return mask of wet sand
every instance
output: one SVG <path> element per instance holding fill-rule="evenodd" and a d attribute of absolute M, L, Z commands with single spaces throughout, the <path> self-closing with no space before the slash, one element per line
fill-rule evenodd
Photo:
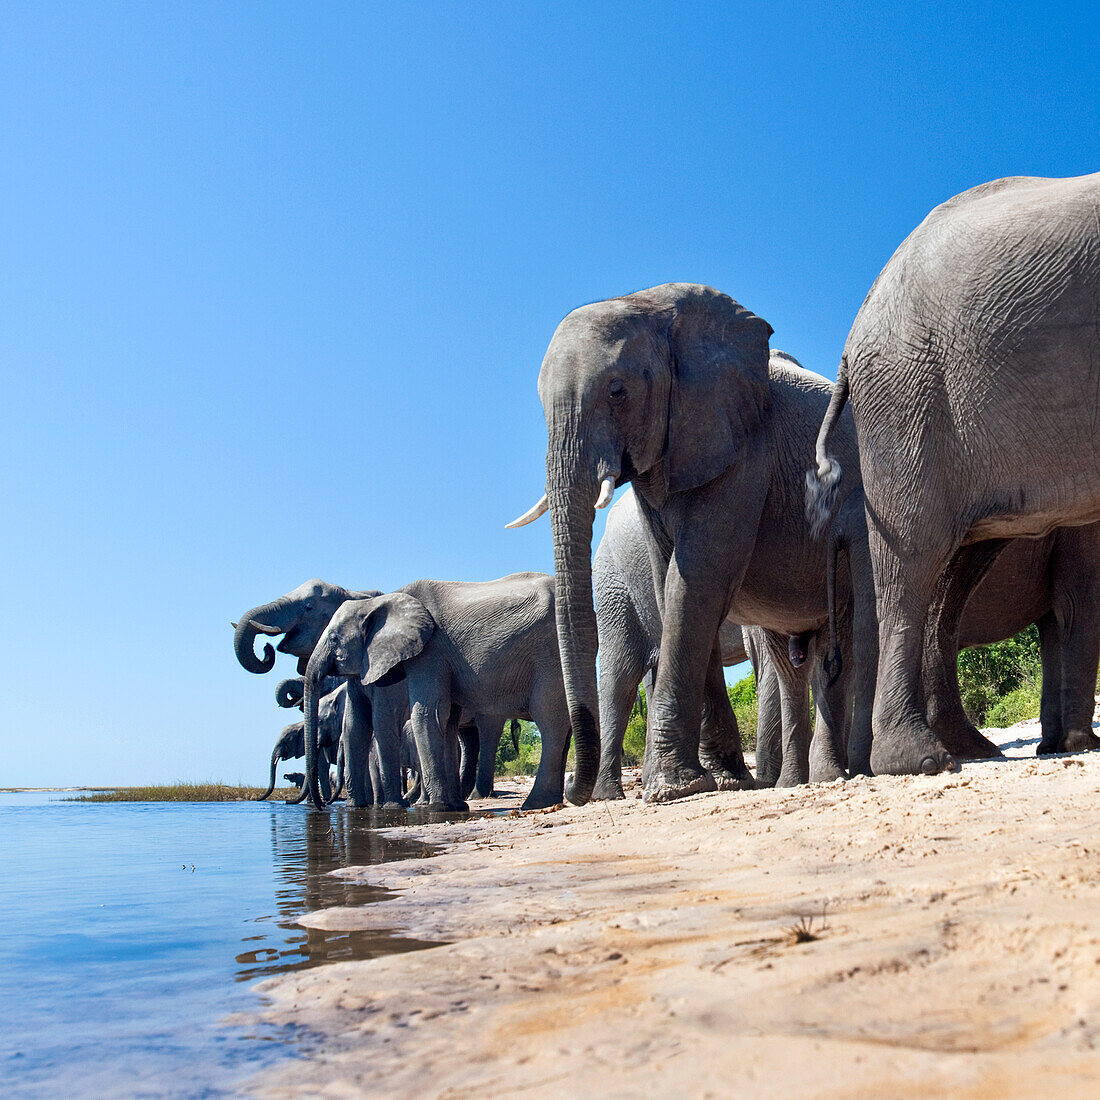
<path fill-rule="evenodd" d="M 817 787 L 697 796 L 671 805 L 651 806 L 632 796 L 623 802 L 401 830 L 446 847 L 438 857 L 339 872 L 400 893 L 392 902 L 311 913 L 301 923 L 324 929 L 397 929 L 414 938 L 448 941 L 429 951 L 324 967 L 266 981 L 267 1021 L 309 1028 L 305 1062 L 258 1077 L 250 1091 L 264 1097 L 536 1095 L 555 1096 L 970 1097 L 1097 1096 L 1100 1092 L 1100 755 L 1035 759 L 1036 730 L 1034 725 L 993 732 L 1012 759 L 969 764 L 954 776 L 864 778 Z"/>

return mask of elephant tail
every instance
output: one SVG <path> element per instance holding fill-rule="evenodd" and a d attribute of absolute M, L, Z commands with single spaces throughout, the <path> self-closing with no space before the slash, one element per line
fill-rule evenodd
<path fill-rule="evenodd" d="M 842 473 L 839 462 L 827 452 L 828 439 L 839 418 L 848 399 L 849 389 L 847 362 L 842 359 L 829 405 L 817 437 L 815 450 L 816 468 L 806 472 L 806 501 L 807 515 L 814 537 L 820 537 L 832 514 Z"/>

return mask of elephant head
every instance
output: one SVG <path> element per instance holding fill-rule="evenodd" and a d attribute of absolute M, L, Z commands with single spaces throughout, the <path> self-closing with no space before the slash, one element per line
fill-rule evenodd
<path fill-rule="evenodd" d="M 555 557 L 557 626 L 562 665 L 576 750 L 576 769 L 569 797 L 574 803 L 588 800 L 600 761 L 595 667 L 597 635 L 591 585 L 591 539 L 594 508 L 608 505 L 615 487 L 632 480 L 651 506 L 660 508 L 670 495 L 691 491 L 715 478 L 734 462 L 742 443 L 759 423 L 768 406 L 769 324 L 724 294 L 699 284 L 668 284 L 576 309 L 561 322 L 546 352 L 537 384 L 548 430 L 546 496 L 513 526 L 550 510 Z"/>
<path fill-rule="evenodd" d="M 269 783 L 267 788 L 262 795 L 256 797 L 258 801 L 266 800 L 273 792 L 276 781 L 276 770 L 279 762 L 299 757 L 304 754 L 304 724 L 301 720 L 288 725 L 284 728 L 276 742 L 271 755 L 270 764 Z"/>
<path fill-rule="evenodd" d="M 373 591 L 354 592 L 314 579 L 272 602 L 249 610 L 235 624 L 234 650 L 241 665 L 250 672 L 261 674 L 270 671 L 276 659 L 271 644 L 265 644 L 263 657 L 256 656 L 254 647 L 256 635 L 283 636 L 277 651 L 299 657 L 298 670 L 301 674 L 320 636 L 336 609 L 347 600 L 367 598 L 381 594 Z"/>
<path fill-rule="evenodd" d="M 355 677 L 367 686 L 399 673 L 402 663 L 420 653 L 435 629 L 435 621 L 421 602 L 407 593 L 397 592 L 371 598 L 347 601 L 338 609 L 319 639 L 307 666 L 304 677 L 304 702 L 306 775 L 310 798 L 318 809 L 324 805 L 318 785 L 317 756 L 319 712 L 319 688 L 326 676 Z"/>

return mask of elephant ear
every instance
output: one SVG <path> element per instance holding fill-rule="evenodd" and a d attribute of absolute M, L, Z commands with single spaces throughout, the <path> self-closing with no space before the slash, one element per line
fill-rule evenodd
<path fill-rule="evenodd" d="M 396 592 L 372 600 L 372 609 L 363 622 L 362 629 L 366 667 L 361 682 L 366 685 L 377 682 L 397 668 L 400 664 L 421 652 L 436 627 L 435 621 L 422 603 L 407 593 Z"/>
<path fill-rule="evenodd" d="M 715 478 L 733 463 L 741 443 L 756 429 L 768 405 L 768 370 L 770 325 L 726 295 L 707 287 L 691 286 L 679 298 L 669 333 L 672 378 L 669 403 L 666 469 L 669 493 L 693 489 Z"/>

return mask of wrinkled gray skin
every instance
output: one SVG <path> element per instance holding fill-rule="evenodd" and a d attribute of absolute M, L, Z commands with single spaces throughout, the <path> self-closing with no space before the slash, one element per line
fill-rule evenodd
<path fill-rule="evenodd" d="M 1100 524 L 1058 529 L 1040 539 L 1012 539 L 973 590 L 962 587 L 966 579 L 955 573 L 952 598 L 964 597 L 962 615 L 944 614 L 925 631 L 924 690 L 929 723 L 949 753 L 960 760 L 1001 757 L 1000 750 L 969 723 L 962 706 L 957 673 L 957 652 L 970 646 L 991 644 L 1013 636 L 1034 622 L 1038 625 L 1043 666 L 1040 755 L 1100 747 L 1091 729 L 1100 639 Z M 867 528 L 859 493 L 850 494 L 839 521 L 833 524 L 833 536 L 839 549 L 866 555 Z M 872 745 L 870 741 L 850 744 L 850 764 L 854 771 L 869 771 Z M 949 620 L 957 625 L 957 634 L 934 629 Z"/>
<path fill-rule="evenodd" d="M 310 748 L 317 720 L 317 684 L 327 675 L 347 676 L 368 686 L 392 675 L 404 675 L 427 807 L 442 810 L 464 810 L 459 771 L 458 730 L 481 712 L 536 721 L 542 737 L 542 758 L 525 809 L 561 803 L 570 730 L 555 633 L 553 578 L 541 573 L 520 573 L 489 582 L 418 581 L 383 597 L 347 602 L 336 613 L 320 639 L 307 667 L 305 689 L 307 780 L 314 805 L 321 803 Z"/>
<path fill-rule="evenodd" d="M 320 777 L 323 791 L 327 800 L 331 794 L 327 789 L 329 765 L 336 763 L 343 725 L 347 690 L 346 684 L 341 683 L 336 689 L 323 697 L 319 705 L 319 750 L 323 760 Z M 271 755 L 268 789 L 256 800 L 265 800 L 271 795 L 274 789 L 278 764 L 282 761 L 299 758 L 305 756 L 304 735 L 304 721 L 297 721 L 285 727 L 276 742 Z"/>
<path fill-rule="evenodd" d="M 599 773 L 592 797 L 596 799 L 623 799 L 621 776 L 623 738 L 641 680 L 657 668 L 661 638 L 661 623 L 642 514 L 630 486 L 610 508 L 604 534 L 594 556 L 592 571 L 599 649 L 599 704 L 601 749 Z M 759 693 L 758 730 L 761 722 L 771 731 L 779 717 L 778 683 L 766 652 L 762 648 L 754 661 L 754 672 L 765 690 Z M 719 630 L 720 664 L 736 665 L 747 658 L 741 627 L 727 619 Z M 723 708 L 720 699 L 704 697 L 704 714 L 718 716 Z M 761 780 L 758 751 L 757 783 L 775 784 L 779 770 Z M 700 734 L 704 745 L 716 736 L 708 730 Z M 725 693 L 724 681 L 719 688 Z"/>
<path fill-rule="evenodd" d="M 898 248 L 867 295 L 848 336 L 829 413 L 822 424 L 808 500 L 816 518 L 828 513 L 829 494 L 847 480 L 848 467 L 829 452 L 834 418 L 849 398 L 859 435 L 878 616 L 880 647 L 873 725 L 872 766 L 877 773 L 934 773 L 956 765 L 925 717 L 925 629 L 953 637 L 964 599 L 957 595 L 978 583 L 1010 537 L 1041 537 L 1056 528 L 1100 521 L 1100 327 L 1100 174 L 1069 179 L 1009 178 L 978 186 L 935 208 Z"/>
<path fill-rule="evenodd" d="M 272 602 L 252 609 L 242 616 L 235 629 L 234 646 L 239 662 L 249 671 L 260 674 L 271 670 L 276 659 L 271 645 L 266 643 L 263 658 L 256 656 L 254 646 L 257 635 L 283 636 L 277 651 L 297 657 L 299 674 L 304 673 L 318 640 L 337 609 L 347 601 L 380 595 L 376 590 L 354 591 L 314 579 Z M 400 729 L 408 715 L 408 701 L 403 685 L 398 682 L 367 686 L 352 683 L 347 689 L 344 720 L 345 769 L 349 798 L 353 806 L 365 806 L 373 802 L 369 771 L 369 753 L 372 737 L 376 737 L 387 806 L 403 806 L 400 777 Z M 276 696 L 280 704 L 293 706 L 293 681 L 282 681 Z M 306 743 L 307 775 L 309 754 L 316 748 Z M 328 685 L 317 685 L 320 692 Z"/>
<path fill-rule="evenodd" d="M 725 615 L 789 635 L 822 630 L 827 620 L 826 545 L 811 538 L 803 507 L 805 461 L 830 393 L 828 385 L 780 355 L 769 357 L 770 326 L 725 295 L 695 284 L 670 284 L 577 309 L 558 326 L 544 359 L 538 383 L 548 431 L 546 488 L 555 550 L 559 641 L 577 753 L 574 801 L 588 798 L 597 778 L 596 626 L 590 569 L 593 505 L 608 496 L 601 486 L 632 482 L 642 511 L 663 624 L 654 695 L 649 707 L 650 757 L 642 774 L 647 798 L 661 801 L 715 788 L 716 769 L 725 785 L 752 785 L 736 738 L 712 747 L 704 770 L 698 750 L 705 686 L 717 671 L 717 634 Z M 785 783 L 809 778 L 806 754 L 793 747 L 784 757 Z M 819 778 L 845 774 L 835 744 L 822 746 Z M 816 646 L 806 667 L 820 669 L 824 648 Z M 845 447 L 846 461 L 855 469 L 854 432 Z M 727 700 L 723 725 L 734 728 Z M 837 718 L 826 741 L 838 735 Z M 804 722 L 796 736 L 809 738 Z M 782 704 L 793 716 L 794 700 Z"/>

